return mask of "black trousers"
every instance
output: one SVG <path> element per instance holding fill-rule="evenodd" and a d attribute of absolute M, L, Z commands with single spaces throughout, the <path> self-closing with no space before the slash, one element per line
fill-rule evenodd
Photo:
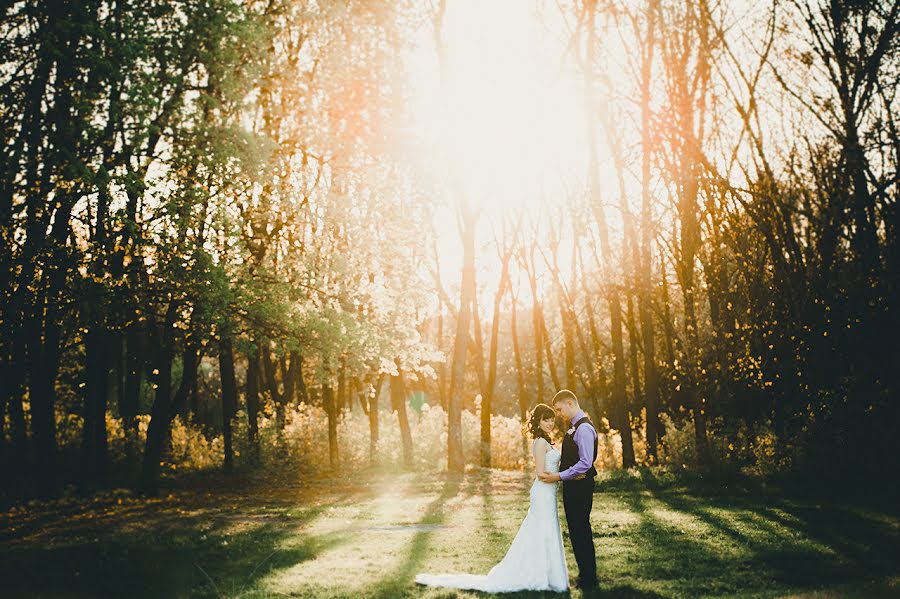
<path fill-rule="evenodd" d="M 590 584 L 597 581 L 596 562 L 596 557 L 590 521 L 590 514 L 593 500 L 594 480 L 591 476 L 583 479 L 563 481 L 563 504 L 571 543 L 579 572 L 579 578 L 582 582 Z"/>

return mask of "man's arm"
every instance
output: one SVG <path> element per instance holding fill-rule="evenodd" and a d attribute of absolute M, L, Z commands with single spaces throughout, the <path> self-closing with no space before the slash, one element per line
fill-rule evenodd
<path fill-rule="evenodd" d="M 592 465 L 593 459 L 593 448 L 594 436 L 597 433 L 589 423 L 584 423 L 575 431 L 574 440 L 578 448 L 579 460 L 575 464 L 559 473 L 560 480 L 569 480 L 578 475 L 587 472 Z"/>

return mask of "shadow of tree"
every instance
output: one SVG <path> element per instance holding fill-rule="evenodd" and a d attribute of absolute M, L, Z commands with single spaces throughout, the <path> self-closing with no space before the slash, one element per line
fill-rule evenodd
<path fill-rule="evenodd" d="M 248 516 L 239 532 L 232 532 L 236 521 L 214 516 L 207 520 L 185 517 L 179 528 L 167 515 L 160 525 L 138 533 L 104 534 L 104 538 L 80 535 L 38 545 L 0 550 L 0 576 L 4 596 L 48 596 L 83 597 L 116 596 L 143 597 L 217 597 L 238 595 L 273 570 L 288 567 L 314 558 L 321 553 L 348 540 L 350 535 L 335 535 L 325 539 L 312 537 L 296 542 L 297 527 L 316 518 L 335 503 L 305 509 L 295 516 L 267 518 L 258 523 Z"/>
<path fill-rule="evenodd" d="M 661 489 L 650 472 L 645 470 L 640 475 L 653 498 L 663 503 L 670 509 L 694 518 L 730 539 L 746 554 L 742 557 L 710 557 L 719 564 L 709 572 L 714 578 L 729 581 L 728 586 L 736 590 L 759 590 L 773 583 L 798 589 L 815 589 L 831 585 L 866 583 L 897 574 L 897 565 L 900 561 L 900 536 L 844 506 L 798 504 L 787 498 L 766 497 L 772 506 L 749 494 L 698 496 L 669 489 Z M 695 543 L 687 550 L 698 551 Z"/>
<path fill-rule="evenodd" d="M 272 569 L 314 558 L 323 547 L 306 543 L 280 550 L 279 545 L 289 532 L 283 528 L 266 525 L 236 535 L 229 535 L 216 542 L 216 534 L 181 536 L 170 539 L 137 538 L 133 539 L 117 538 L 100 544 L 87 541 L 46 548 L 19 549 L 9 554 L 0 554 L 0 574 L 4 581 L 4 592 L 12 596 L 32 596 L 37 588 L 41 596 L 89 597 L 112 596 L 149 597 L 209 596 L 234 595 Z"/>
<path fill-rule="evenodd" d="M 737 486 L 715 488 L 713 482 L 658 481 L 650 470 L 640 470 L 632 479 L 599 489 L 594 513 L 608 506 L 621 511 L 626 523 L 595 531 L 595 537 L 608 541 L 609 554 L 598 544 L 601 587 L 594 593 L 519 592 L 501 595 L 505 599 L 579 597 L 657 598 L 675 596 L 814 593 L 822 591 L 839 596 L 897 596 L 900 537 L 894 514 L 844 501 L 836 502 L 808 494 L 759 493 Z M 10 544 L 0 543 L 0 596 L 89 596 L 171 597 L 271 596 L 264 578 L 317 558 L 344 544 L 352 544 L 369 529 L 359 523 L 372 515 L 360 502 L 377 496 L 376 489 L 358 493 L 335 492 L 319 505 L 298 510 L 295 503 L 273 508 L 262 503 L 240 505 L 168 505 L 165 509 L 134 506 L 113 517 L 106 506 L 54 515 L 49 509 L 27 520 L 24 529 L 3 531 Z M 496 522 L 512 522 L 512 511 L 522 509 L 522 482 L 496 480 L 490 472 L 446 476 L 410 488 L 426 508 L 411 531 L 391 569 L 366 582 L 360 593 L 380 599 L 415 596 L 425 592 L 411 580 L 426 558 L 430 544 L 454 531 L 441 531 L 449 518 L 450 500 L 462 494 L 471 500 L 478 522 L 480 551 L 502 551 L 484 535 L 510 536 L 514 531 L 498 530 Z M 352 505 L 355 518 L 342 528 L 328 524 L 328 533 L 308 534 L 301 529 L 331 508 Z M 461 594 L 452 589 L 432 589 L 428 596 L 449 597 Z M 323 596 L 346 596 L 347 588 L 337 587 L 323 591 Z M 465 596 L 494 596 L 469 590 Z M 313 592 L 304 586 L 296 592 Z"/>
<path fill-rule="evenodd" d="M 488 538 L 497 539 L 503 535 L 497 528 L 495 522 L 495 510 L 496 508 L 493 495 L 493 484 L 490 476 L 483 476 L 478 479 L 476 486 L 477 494 L 482 498 L 481 519 L 481 524 L 480 531 Z"/>
<path fill-rule="evenodd" d="M 408 550 L 404 559 L 398 566 L 379 580 L 374 586 L 374 590 L 371 596 L 377 599 L 389 599 L 405 594 L 404 589 L 409 585 L 410 580 L 421 563 L 434 529 L 424 529 L 416 532 L 411 539 Z M 465 475 L 447 474 L 440 494 L 427 507 L 424 515 L 418 520 L 417 525 L 441 525 L 445 519 L 444 507 L 447 501 L 459 493 Z"/>
<path fill-rule="evenodd" d="M 732 593 L 742 589 L 731 580 L 720 577 L 724 569 L 735 569 L 732 557 L 719 551 L 716 547 L 694 537 L 679 526 L 666 523 L 654 515 L 643 492 L 633 491 L 624 496 L 629 509 L 639 517 L 635 530 L 630 532 L 635 550 L 627 559 L 631 566 L 625 576 L 637 575 L 641 579 L 645 579 L 658 586 L 660 582 L 677 596 L 691 596 Z M 748 576 L 753 576 L 752 585 L 756 588 L 764 587 L 764 580 L 748 572 Z"/>

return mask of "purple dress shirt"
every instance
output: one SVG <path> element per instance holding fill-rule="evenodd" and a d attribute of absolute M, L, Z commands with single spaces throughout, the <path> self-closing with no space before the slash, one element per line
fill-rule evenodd
<path fill-rule="evenodd" d="M 587 472 L 591 467 L 593 460 L 593 445 L 597 434 L 593 426 L 586 422 L 577 428 L 574 434 L 574 440 L 578 448 L 579 460 L 575 464 L 559 473 L 560 480 L 568 480 L 577 475 Z M 585 416 L 584 410 L 579 410 L 573 418 L 571 422 L 573 424 Z"/>

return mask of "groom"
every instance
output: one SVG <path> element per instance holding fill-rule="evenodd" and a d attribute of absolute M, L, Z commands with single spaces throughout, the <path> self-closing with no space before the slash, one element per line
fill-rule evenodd
<path fill-rule="evenodd" d="M 540 478 L 545 482 L 563 481 L 563 502 L 571 543 L 580 574 L 575 585 L 582 589 L 595 589 L 598 585 L 595 552 L 590 524 L 590 513 L 592 505 L 594 481 L 597 472 L 594 466 L 598 450 L 598 438 L 594 426 L 579 405 L 577 397 L 571 391 L 563 389 L 557 392 L 552 401 L 553 406 L 571 425 L 563 440 L 559 469 L 558 473 L 543 473 Z"/>

